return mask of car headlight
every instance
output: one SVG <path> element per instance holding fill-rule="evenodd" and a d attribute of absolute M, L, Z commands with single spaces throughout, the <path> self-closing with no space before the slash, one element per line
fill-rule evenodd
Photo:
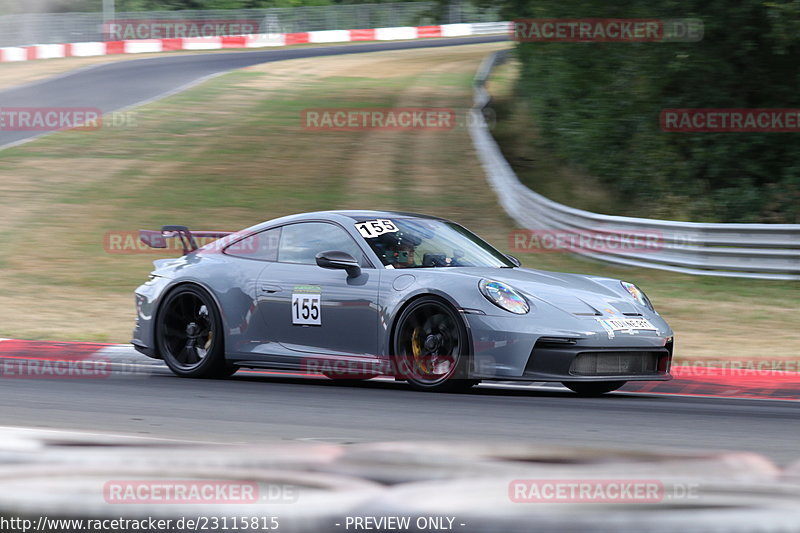
<path fill-rule="evenodd" d="M 479 288 L 482 294 L 491 302 L 497 306 L 505 310 L 515 314 L 526 314 L 530 309 L 528 302 L 521 294 L 508 285 L 499 281 L 489 280 L 481 280 L 479 284 Z"/>
<path fill-rule="evenodd" d="M 654 308 L 651 302 L 644 292 L 635 285 L 629 282 L 621 281 L 622 286 L 632 297 L 636 302 L 654 311 Z"/>

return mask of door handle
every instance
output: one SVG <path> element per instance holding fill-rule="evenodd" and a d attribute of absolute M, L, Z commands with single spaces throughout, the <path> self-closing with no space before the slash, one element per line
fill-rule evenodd
<path fill-rule="evenodd" d="M 262 285 L 261 288 L 261 292 L 273 294 L 271 293 L 277 293 L 281 291 L 281 287 L 274 285 Z"/>

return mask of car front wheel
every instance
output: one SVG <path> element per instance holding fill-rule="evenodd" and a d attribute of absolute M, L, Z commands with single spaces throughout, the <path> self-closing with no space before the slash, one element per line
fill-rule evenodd
<path fill-rule="evenodd" d="M 469 357 L 468 334 L 462 318 L 450 305 L 438 298 L 432 297 L 422 297 L 405 308 L 398 319 L 393 342 L 393 351 L 396 377 L 407 381 L 414 389 L 426 391 L 458 391 L 467 389 L 478 383 L 468 377 Z"/>

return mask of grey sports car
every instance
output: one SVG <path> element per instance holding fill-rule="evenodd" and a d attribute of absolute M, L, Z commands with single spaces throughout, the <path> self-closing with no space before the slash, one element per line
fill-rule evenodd
<path fill-rule="evenodd" d="M 244 367 L 319 374 L 353 381 L 391 375 L 422 391 L 466 389 L 482 380 L 560 382 L 579 394 L 600 394 L 620 388 L 627 380 L 669 380 L 674 334 L 644 293 L 633 284 L 613 279 L 521 268 L 518 260 L 500 252 L 457 223 L 431 216 L 389 211 L 330 211 L 295 215 L 271 220 L 235 233 L 192 232 L 183 226 L 165 226 L 159 231 L 140 231 L 140 239 L 152 247 L 166 248 L 166 238 L 180 238 L 185 253 L 181 258 L 157 260 L 149 281 L 136 290 L 137 320 L 132 343 L 142 354 L 163 359 L 176 375 L 188 377 L 225 377 Z M 218 238 L 198 249 L 196 238 Z"/>

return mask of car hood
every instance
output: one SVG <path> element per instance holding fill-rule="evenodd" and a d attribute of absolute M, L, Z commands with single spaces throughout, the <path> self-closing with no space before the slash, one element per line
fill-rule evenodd
<path fill-rule="evenodd" d="M 537 300 L 558 308 L 572 315 L 587 316 L 605 316 L 641 314 L 647 314 L 648 310 L 637 304 L 630 298 L 620 284 L 619 280 L 576 274 L 553 272 L 522 268 L 463 268 L 458 274 L 477 279 L 490 279 L 506 283 L 525 294 L 536 306 Z"/>

